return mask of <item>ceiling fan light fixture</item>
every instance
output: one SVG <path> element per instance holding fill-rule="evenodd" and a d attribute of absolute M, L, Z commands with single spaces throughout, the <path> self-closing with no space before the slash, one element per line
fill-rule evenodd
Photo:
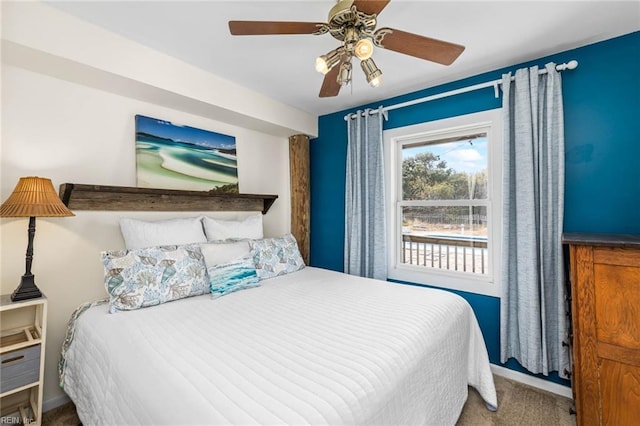
<path fill-rule="evenodd" d="M 382 72 L 372 60 L 373 46 L 443 65 L 451 65 L 465 50 L 464 46 L 387 27 L 376 29 L 379 15 L 391 0 L 332 0 L 336 3 L 329 12 L 327 22 L 273 21 L 229 21 L 229 31 L 233 36 L 276 35 L 317 35 L 328 34 L 341 43 L 340 47 L 316 58 L 315 69 L 324 75 L 319 95 L 322 98 L 338 96 L 341 86 L 351 83 L 352 61 L 354 56 L 359 59 L 368 83 L 375 88 L 382 84 Z"/>
<path fill-rule="evenodd" d="M 352 66 L 350 58 L 341 64 L 338 74 L 337 79 L 338 84 L 342 86 L 347 85 L 351 82 L 352 76 Z"/>
<path fill-rule="evenodd" d="M 333 50 L 325 55 L 322 55 L 316 58 L 315 66 L 315 70 L 323 74 L 327 74 L 331 69 L 339 63 L 341 58 L 344 53 L 344 47 L 340 47 Z"/>
<path fill-rule="evenodd" d="M 382 73 L 375 63 L 372 58 L 368 58 L 368 59 L 361 61 L 361 67 L 366 77 L 367 81 L 371 86 L 376 87 L 380 86 L 382 82 Z"/>
<path fill-rule="evenodd" d="M 365 38 L 358 41 L 355 46 L 354 51 L 355 56 L 361 60 L 365 60 L 371 57 L 373 50 L 373 44 L 371 40 L 367 38 Z"/>

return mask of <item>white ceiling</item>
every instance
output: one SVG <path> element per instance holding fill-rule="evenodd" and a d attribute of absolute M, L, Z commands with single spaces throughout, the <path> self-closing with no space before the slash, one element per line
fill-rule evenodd
<path fill-rule="evenodd" d="M 377 88 L 368 86 L 359 66 L 354 66 L 353 85 L 343 88 L 336 98 L 318 98 L 323 76 L 314 70 L 314 58 L 337 47 L 339 42 L 328 35 L 230 36 L 227 24 L 228 20 L 258 20 L 326 22 L 329 9 L 336 3 L 330 0 L 271 1 L 267 0 L 237 1 L 49 1 L 51 5 L 92 23 L 302 110 L 319 115 L 337 111 L 448 82 L 640 30 L 640 1 L 419 1 L 393 0 L 378 17 L 378 27 L 390 27 L 463 45 L 467 48 L 452 66 L 444 66 L 394 52 L 376 48 L 374 55 L 375 61 L 383 73 L 383 85 Z"/>

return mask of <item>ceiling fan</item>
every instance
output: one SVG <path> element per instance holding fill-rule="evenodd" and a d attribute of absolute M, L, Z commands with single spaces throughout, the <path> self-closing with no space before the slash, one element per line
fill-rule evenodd
<path fill-rule="evenodd" d="M 380 86 L 382 73 L 371 57 L 375 46 L 445 65 L 453 63 L 466 47 L 460 45 L 418 35 L 387 27 L 376 30 L 378 14 L 386 7 L 390 0 L 338 0 L 329 13 L 327 23 L 278 21 L 229 21 L 229 28 L 232 35 L 266 35 L 307 34 L 318 35 L 329 33 L 343 44 L 325 55 L 319 56 L 316 60 L 316 70 L 326 75 L 318 96 L 323 97 L 338 96 L 341 86 L 349 84 L 351 80 L 352 66 L 351 62 L 354 55 L 358 60 L 369 84 L 375 87 Z"/>

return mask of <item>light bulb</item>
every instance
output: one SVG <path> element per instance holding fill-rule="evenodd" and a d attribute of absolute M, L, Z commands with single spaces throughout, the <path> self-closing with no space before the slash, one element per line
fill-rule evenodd
<path fill-rule="evenodd" d="M 326 62 L 323 56 L 319 56 L 318 58 L 317 56 L 315 63 L 315 67 L 316 71 L 321 73 L 323 74 L 327 74 L 329 70 Z"/>
<path fill-rule="evenodd" d="M 315 70 L 323 74 L 327 74 L 333 67 L 339 63 L 341 58 L 345 51 L 344 47 L 340 47 L 333 50 L 325 55 L 322 55 L 316 58 L 315 66 Z"/>
<path fill-rule="evenodd" d="M 371 57 L 373 50 L 373 44 L 370 39 L 366 38 L 358 41 L 355 46 L 354 51 L 355 56 L 361 60 L 365 60 Z"/>
<path fill-rule="evenodd" d="M 372 79 L 369 83 L 372 87 L 379 87 L 382 83 L 382 76 L 380 72 L 380 75 Z"/>

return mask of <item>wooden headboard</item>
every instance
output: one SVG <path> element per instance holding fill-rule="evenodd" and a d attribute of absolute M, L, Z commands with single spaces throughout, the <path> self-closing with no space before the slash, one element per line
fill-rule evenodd
<path fill-rule="evenodd" d="M 133 211 L 260 211 L 265 215 L 278 196 L 276 195 L 236 194 L 230 193 L 217 193 L 213 191 L 192 191 L 131 187 L 62 183 L 59 189 L 59 195 L 66 206 L 73 210 Z"/>

